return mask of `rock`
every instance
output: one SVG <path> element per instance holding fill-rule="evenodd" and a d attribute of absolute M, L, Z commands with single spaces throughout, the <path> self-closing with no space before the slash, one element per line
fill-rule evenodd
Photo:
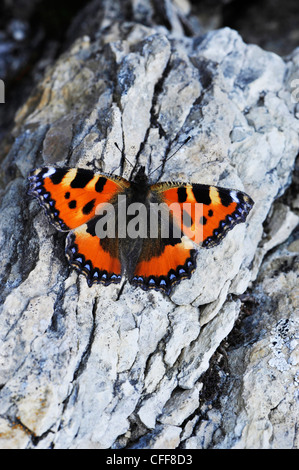
<path fill-rule="evenodd" d="M 202 401 L 204 375 L 216 350 L 233 328 L 242 305 L 239 298 L 256 278 L 266 254 L 258 251 L 263 235 L 263 225 L 276 198 L 284 193 L 290 182 L 298 145 L 298 121 L 295 117 L 288 77 L 297 74 L 298 62 L 281 58 L 252 45 L 246 45 L 236 31 L 225 28 L 200 36 L 185 36 L 179 8 L 166 1 L 164 12 L 143 10 L 142 20 L 135 1 L 130 23 L 122 19 L 120 5 L 112 12 L 104 2 L 92 2 L 103 6 L 100 25 L 92 22 L 91 37 L 86 30 L 47 70 L 43 79 L 15 117 L 14 143 L 2 163 L 1 233 L 2 303 L 0 321 L 1 327 L 0 448 L 177 448 L 182 442 L 187 446 L 217 447 L 289 445 L 295 429 L 287 436 L 282 414 L 296 409 L 293 385 L 287 393 L 284 377 L 293 381 L 295 362 L 295 320 L 285 296 L 282 316 L 275 310 L 276 323 L 271 326 L 268 339 L 256 337 L 256 348 L 249 351 L 243 368 L 243 407 L 235 427 L 225 428 L 224 417 L 237 408 L 237 390 L 231 401 L 222 400 L 221 422 L 218 414 L 195 413 Z M 36 203 L 26 196 L 26 178 L 32 167 L 54 163 L 128 175 L 132 167 L 122 157 L 114 142 L 123 150 L 131 163 L 144 164 L 148 172 L 165 163 L 154 176 L 162 180 L 177 180 L 214 184 L 246 191 L 256 201 L 247 223 L 236 226 L 218 247 L 208 250 L 200 249 L 196 271 L 190 280 L 182 281 L 169 298 L 156 291 L 145 292 L 128 284 L 88 287 L 85 279 L 69 268 L 64 252 L 64 236 L 52 227 Z M 276 299 L 276 293 L 294 286 L 294 275 L 285 273 L 273 283 L 265 278 L 263 289 Z M 287 238 L 296 219 L 286 207 L 283 212 L 283 227 L 265 250 Z M 289 341 L 276 341 L 284 318 L 290 318 Z M 271 361 L 259 391 L 259 378 L 249 366 L 249 359 L 256 362 L 259 371 Z M 268 384 L 270 399 L 264 396 L 264 386 L 273 373 L 280 384 L 277 394 Z M 165 161 L 188 136 L 193 138 L 169 160 Z M 256 411 L 250 392 L 253 387 L 259 400 Z M 284 356 L 284 361 L 277 363 L 278 349 Z M 226 429 L 226 438 L 221 437 L 221 429 Z M 267 427 L 272 412 L 271 428 Z M 288 396 L 281 400 L 283 390 Z"/>
<path fill-rule="evenodd" d="M 273 205 L 266 228 L 265 237 L 262 242 L 260 247 L 256 251 L 254 263 L 252 271 L 253 279 L 257 276 L 261 264 L 267 252 L 286 240 L 299 223 L 299 216 L 294 213 L 289 207 L 282 203 L 278 202 Z"/>
<path fill-rule="evenodd" d="M 213 436 L 218 428 L 221 421 L 221 415 L 220 411 L 212 410 L 207 412 L 208 420 L 201 420 L 200 425 L 199 425 L 195 435 L 187 439 L 184 443 L 184 449 L 205 449 L 209 447 Z"/>
<path fill-rule="evenodd" d="M 189 390 L 180 391 L 174 392 L 171 398 L 167 402 L 159 419 L 159 421 L 166 424 L 170 424 L 178 426 L 182 425 L 183 422 L 190 417 L 199 406 L 199 393 L 202 387 L 202 383 L 198 383 L 193 389 Z"/>
<path fill-rule="evenodd" d="M 251 293 L 251 305 L 256 305 L 243 321 L 239 330 L 244 339 L 228 352 L 228 362 L 231 376 L 228 386 L 221 400 L 221 419 L 217 426 L 218 436 L 210 436 L 209 446 L 220 448 L 258 448 L 285 449 L 298 448 L 298 435 L 297 430 L 299 409 L 297 397 L 298 391 L 298 363 L 299 359 L 298 336 L 299 293 L 298 284 L 298 252 L 289 251 L 289 241 L 273 252 L 262 265 L 259 276 Z"/>
<path fill-rule="evenodd" d="M 168 425 L 165 426 L 161 425 L 157 425 L 155 432 L 151 434 L 147 435 L 143 437 L 135 444 L 130 447 L 130 449 L 173 449 L 177 448 L 180 442 L 180 438 L 181 428 L 176 426 Z"/>

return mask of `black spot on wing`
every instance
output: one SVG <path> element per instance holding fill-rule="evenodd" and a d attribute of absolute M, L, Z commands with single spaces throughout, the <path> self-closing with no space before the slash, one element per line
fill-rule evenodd
<path fill-rule="evenodd" d="M 180 203 L 184 203 L 186 201 L 187 197 L 187 192 L 185 187 L 179 187 L 177 191 L 178 197 L 178 202 Z"/>
<path fill-rule="evenodd" d="M 99 235 L 99 230 L 107 231 L 108 227 L 107 228 L 107 223 L 106 220 L 104 224 L 101 223 L 100 229 L 98 226 L 97 228 L 97 224 L 102 218 L 107 216 L 107 214 L 105 210 L 104 213 L 96 216 L 94 217 L 86 223 L 86 232 L 92 236 L 94 237 Z M 111 243 L 115 243 L 115 239 L 111 239 Z M 105 247 L 102 248 L 105 249 Z"/>
<path fill-rule="evenodd" d="M 56 170 L 55 168 L 55 173 L 53 173 L 50 177 L 52 183 L 56 185 L 61 183 L 64 177 L 68 172 L 69 171 L 68 169 L 58 168 Z"/>
<path fill-rule="evenodd" d="M 226 190 L 220 190 L 218 191 L 221 202 L 223 206 L 228 207 L 233 201 L 232 196 L 231 198 L 230 192 L 229 190 L 225 191 Z"/>
<path fill-rule="evenodd" d="M 96 217 L 87 222 L 86 226 L 86 232 L 92 236 L 96 236 L 96 224 L 100 218 Z"/>
<path fill-rule="evenodd" d="M 102 192 L 107 180 L 107 178 L 100 176 L 96 184 L 95 185 L 95 190 L 100 193 L 101 192 Z"/>
<path fill-rule="evenodd" d="M 86 204 L 84 206 L 82 210 L 83 214 L 85 215 L 89 215 L 93 209 L 94 208 L 96 199 L 94 199 L 90 201 Z"/>
<path fill-rule="evenodd" d="M 70 185 L 73 188 L 85 188 L 86 185 L 93 179 L 94 175 L 93 171 L 84 169 L 78 169 L 75 177 L 72 181 Z"/>
<path fill-rule="evenodd" d="M 199 203 L 205 204 L 207 205 L 211 204 L 211 199 L 209 194 L 210 190 L 210 186 L 209 185 L 205 185 L 195 184 L 192 187 L 193 193 L 195 198 L 198 204 Z"/>
<path fill-rule="evenodd" d="M 68 204 L 69 208 L 71 209 L 75 209 L 77 205 L 77 204 L 76 200 L 71 200 Z"/>

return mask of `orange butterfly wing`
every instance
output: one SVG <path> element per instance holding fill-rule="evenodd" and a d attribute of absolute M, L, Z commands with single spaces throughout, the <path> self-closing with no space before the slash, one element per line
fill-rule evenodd
<path fill-rule="evenodd" d="M 69 231 L 85 223 L 95 215 L 97 206 L 110 201 L 112 197 L 122 192 L 129 186 L 129 182 L 123 178 L 111 175 L 95 174 L 93 171 L 85 169 L 73 169 L 49 167 L 35 169 L 29 176 L 30 185 L 29 194 L 36 197 L 50 219 L 50 221 L 59 231 Z"/>
<path fill-rule="evenodd" d="M 164 291 L 165 293 L 169 294 L 174 286 L 179 283 L 182 279 L 190 278 L 192 273 L 195 269 L 196 265 L 196 251 L 191 244 L 183 238 L 181 239 L 175 239 L 167 240 L 160 244 L 160 250 L 159 254 L 152 251 L 152 243 L 150 239 L 145 239 L 142 252 L 135 269 L 134 275 L 130 280 L 131 284 L 141 287 L 145 290 L 152 289 Z"/>
<path fill-rule="evenodd" d="M 147 238 L 144 242 L 143 249 L 137 264 L 131 283 L 146 289 L 152 288 L 158 290 L 163 290 L 169 294 L 172 288 L 183 279 L 190 278 L 196 266 L 196 251 L 191 240 L 207 248 L 216 246 L 235 225 L 245 221 L 247 216 L 253 205 L 252 199 L 246 194 L 242 192 L 213 186 L 197 184 L 167 183 L 158 183 L 151 186 L 151 190 L 155 200 L 166 204 L 170 210 L 170 216 L 169 237 L 165 239 L 161 238 L 155 241 L 155 249 L 153 250 L 153 240 Z M 172 228 L 176 228 L 176 235 L 172 235 Z"/>
<path fill-rule="evenodd" d="M 95 283 L 100 283 L 107 286 L 112 283 L 119 283 L 122 275 L 122 268 L 119 255 L 118 246 L 118 239 L 100 239 L 96 234 L 96 224 L 98 220 L 97 215 L 94 218 L 69 233 L 66 240 L 66 255 L 69 262 L 78 272 L 84 274 L 90 287 Z"/>
<path fill-rule="evenodd" d="M 159 193 L 162 199 L 170 208 L 174 207 L 173 216 L 175 221 L 181 228 L 183 233 L 196 243 L 208 248 L 218 245 L 226 235 L 229 230 L 233 229 L 236 225 L 245 221 L 254 203 L 252 199 L 245 193 L 240 191 L 214 186 L 199 184 L 160 183 L 153 185 L 153 189 Z"/>
<path fill-rule="evenodd" d="M 121 274 L 121 266 L 118 255 L 117 239 L 109 241 L 99 239 L 96 235 L 96 224 L 99 218 L 96 214 L 97 207 L 113 200 L 117 194 L 123 193 L 130 184 L 127 180 L 117 176 L 98 174 L 86 169 L 74 169 L 46 167 L 34 170 L 29 177 L 30 185 L 29 194 L 37 198 L 40 204 L 44 209 L 52 224 L 60 231 L 70 231 L 66 243 L 66 255 L 71 265 L 86 276 L 88 284 L 99 283 L 107 284 L 120 282 Z"/>

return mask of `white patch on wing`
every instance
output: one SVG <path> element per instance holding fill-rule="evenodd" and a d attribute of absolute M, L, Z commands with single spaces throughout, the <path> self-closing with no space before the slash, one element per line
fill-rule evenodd
<path fill-rule="evenodd" d="M 233 190 L 231 192 L 230 190 L 230 195 L 233 200 L 235 201 L 233 202 L 240 203 L 240 201 L 237 195 L 237 192 Z"/>
<path fill-rule="evenodd" d="M 52 175 L 56 172 L 56 168 L 52 168 L 54 167 L 48 169 L 47 173 L 43 174 L 43 177 L 44 179 L 51 176 Z"/>

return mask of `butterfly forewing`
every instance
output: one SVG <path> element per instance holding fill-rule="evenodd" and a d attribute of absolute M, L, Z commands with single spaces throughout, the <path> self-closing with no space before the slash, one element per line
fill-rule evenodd
<path fill-rule="evenodd" d="M 129 184 L 125 179 L 117 176 L 108 176 L 101 174 L 95 174 L 91 170 L 81 169 L 74 169 L 47 167 L 34 170 L 29 177 L 30 185 L 29 193 L 37 198 L 49 217 L 51 222 L 55 225 L 58 230 L 67 231 L 76 228 L 90 220 L 95 214 L 98 205 L 110 201 L 113 196 L 124 191 Z"/>
<path fill-rule="evenodd" d="M 159 192 L 166 204 L 171 208 L 174 203 L 179 205 L 181 210 L 174 214 L 175 222 L 180 225 L 183 233 L 196 243 L 208 248 L 215 246 L 220 243 L 227 233 L 230 230 L 237 224 L 245 221 L 247 216 L 253 205 L 252 199 L 244 192 L 213 186 L 197 184 L 167 183 L 159 183 L 153 186 L 154 190 Z"/>

